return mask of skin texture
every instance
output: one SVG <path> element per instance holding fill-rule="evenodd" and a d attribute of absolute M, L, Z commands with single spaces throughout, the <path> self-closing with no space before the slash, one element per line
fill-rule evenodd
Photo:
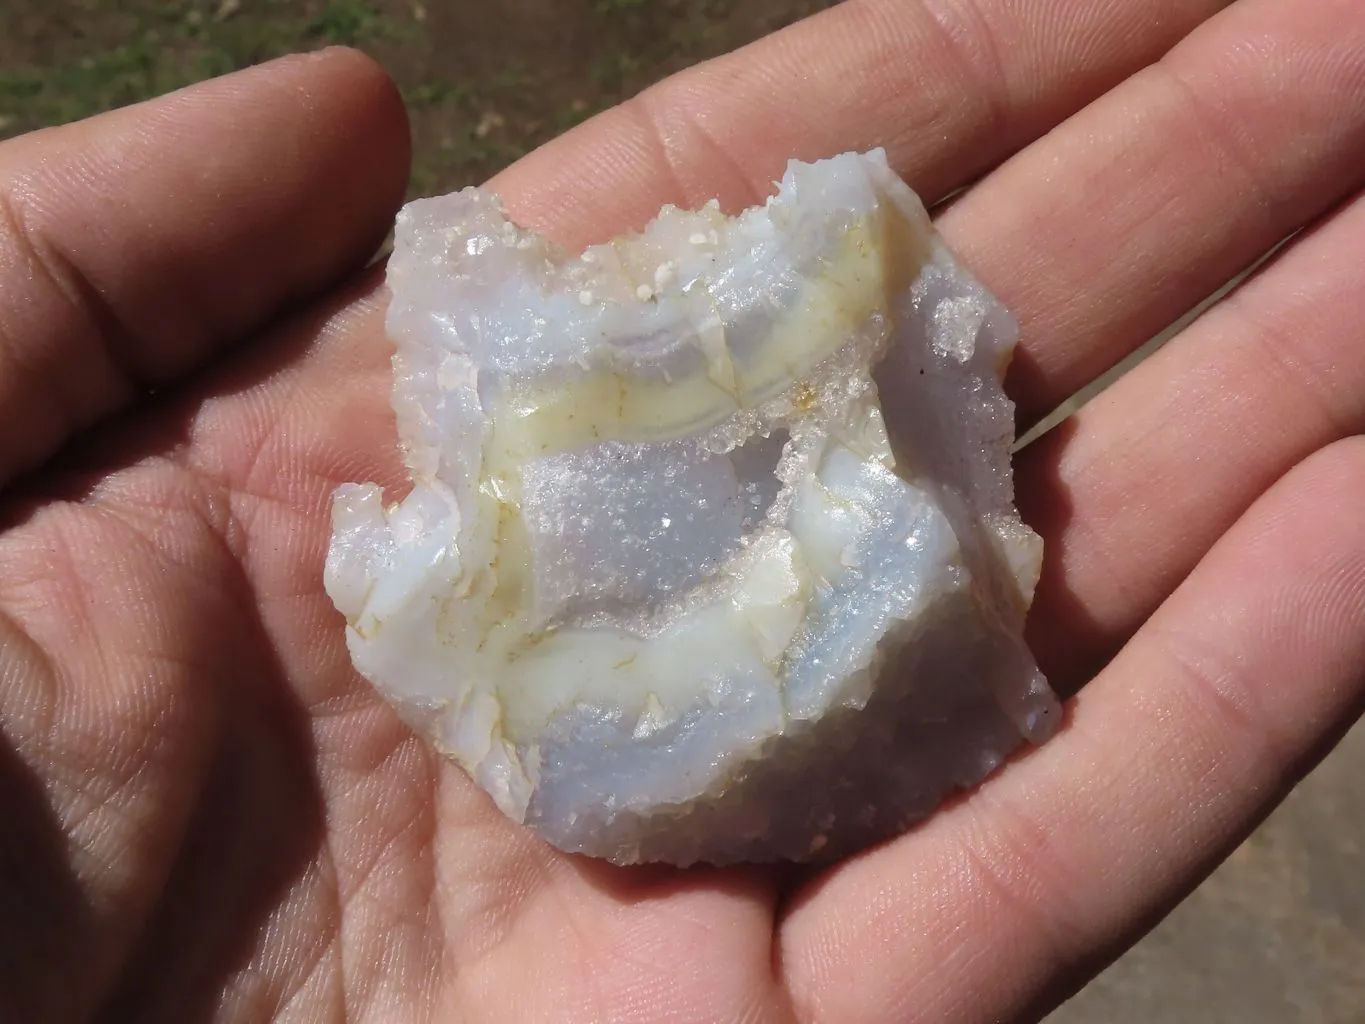
<path fill-rule="evenodd" d="M 908 181 L 931 201 L 972 183 L 939 217 L 949 244 L 1021 317 L 1024 335 L 1009 385 L 1027 423 L 1129 352 L 1282 236 L 1306 227 L 1271 265 L 1018 461 L 1020 502 L 1049 545 L 1030 641 L 1069 702 L 1065 729 L 910 834 L 815 876 L 765 871 L 622 870 L 560 856 L 506 822 L 459 770 L 432 757 L 353 673 L 321 579 L 331 489 L 342 480 L 402 481 L 393 449 L 380 271 L 363 267 L 402 201 L 407 133 L 396 91 L 367 59 L 343 50 L 286 60 L 151 103 L 0 146 L 0 988 L 0 1017 L 17 1020 L 970 1021 L 1033 1019 L 1085 980 L 1200 880 L 1361 713 L 1365 693 L 1365 378 L 1365 288 L 1365 19 L 1356 0 L 919 0 L 850 0 L 809 22 L 672 80 L 535 153 L 496 181 L 515 217 L 575 245 L 642 224 L 661 203 L 695 204 L 715 194 L 731 209 L 761 198 L 786 161 L 884 144 Z"/>

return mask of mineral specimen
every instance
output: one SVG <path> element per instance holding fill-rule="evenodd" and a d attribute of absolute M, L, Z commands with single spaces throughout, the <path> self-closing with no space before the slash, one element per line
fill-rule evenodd
<path fill-rule="evenodd" d="M 1000 385 L 1017 333 L 1010 314 L 958 266 L 933 231 L 923 206 L 877 151 L 791 166 L 769 203 L 729 220 L 714 203 L 692 213 L 666 207 L 643 232 L 572 256 L 507 221 L 496 197 L 476 189 L 412 203 L 401 213 L 389 272 L 397 424 L 414 488 L 390 506 L 375 485 L 346 485 L 337 493 L 326 586 L 345 619 L 353 663 L 443 752 L 461 764 L 504 812 L 560 848 L 618 861 L 725 862 L 836 857 L 897 831 L 930 813 L 949 791 L 975 784 L 1023 741 L 1042 741 L 1058 718 L 1056 701 L 1020 637 L 1041 560 L 1041 543 L 1014 512 L 1010 459 L 1014 412 Z"/>

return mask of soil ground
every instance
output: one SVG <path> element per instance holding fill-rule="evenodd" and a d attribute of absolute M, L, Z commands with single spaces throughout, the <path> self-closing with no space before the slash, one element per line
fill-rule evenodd
<path fill-rule="evenodd" d="M 0 0 L 0 137 L 81 117 L 288 52 L 333 43 L 355 44 L 379 58 L 400 83 L 412 113 L 415 145 L 412 195 L 437 193 L 482 180 L 544 140 L 682 66 L 722 53 L 833 2 L 827 0 L 39 0 Z M 1207 1022 L 1365 1024 L 1365 731 L 1363 724 L 1260 830 L 1156 931 L 1049 1020 L 1053 1024 L 1203 1024 Z"/>

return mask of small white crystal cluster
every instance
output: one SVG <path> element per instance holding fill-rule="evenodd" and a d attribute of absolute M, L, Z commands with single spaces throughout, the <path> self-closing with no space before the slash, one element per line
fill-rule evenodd
<path fill-rule="evenodd" d="M 339 490 L 326 577 L 358 669 L 490 793 L 502 811 L 564 849 L 629 861 L 718 862 L 836 855 L 898 830 L 992 769 L 1021 741 L 1046 737 L 1057 705 L 1020 638 L 1042 548 L 1012 508 L 1012 410 L 999 385 L 1016 337 L 1011 316 L 945 251 L 918 200 L 876 152 L 790 167 L 774 199 L 735 218 L 666 208 L 644 232 L 570 256 L 507 222 L 496 198 L 477 189 L 410 204 L 399 217 L 388 328 L 397 346 L 393 403 L 414 489 L 392 505 L 373 484 Z"/>

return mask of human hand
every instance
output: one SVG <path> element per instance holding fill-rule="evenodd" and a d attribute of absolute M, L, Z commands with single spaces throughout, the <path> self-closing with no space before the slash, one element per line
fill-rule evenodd
<path fill-rule="evenodd" d="M 1035 3 L 856 0 L 739 54 L 686 73 L 534 154 L 495 182 L 516 218 L 575 245 L 642 223 L 663 201 L 692 205 L 717 193 L 731 209 L 761 198 L 786 161 L 885 144 L 897 168 L 929 201 L 980 177 L 938 220 L 950 244 L 1024 322 L 1011 389 L 1026 424 L 1107 368 L 1292 229 L 1316 221 L 1271 267 L 1017 461 L 1021 506 L 1049 543 L 1030 639 L 1055 684 L 1076 696 L 1063 731 L 910 834 L 810 878 L 765 870 L 624 870 L 560 855 L 505 820 L 472 784 L 413 737 L 352 671 L 321 578 L 331 488 L 348 479 L 402 483 L 392 440 L 379 272 L 360 270 L 401 201 L 408 152 L 397 96 L 371 64 L 347 52 L 285 61 L 157 102 L 0 146 L 0 459 L 7 496 L 0 569 L 0 1015 L 17 1020 L 259 1018 L 384 1020 L 969 1021 L 1033 1016 L 1089 975 L 1214 865 L 1361 710 L 1365 686 L 1365 449 L 1364 318 L 1365 199 L 1327 210 L 1365 184 L 1365 20 L 1350 0 L 1209 0 L 1045 0 Z"/>

